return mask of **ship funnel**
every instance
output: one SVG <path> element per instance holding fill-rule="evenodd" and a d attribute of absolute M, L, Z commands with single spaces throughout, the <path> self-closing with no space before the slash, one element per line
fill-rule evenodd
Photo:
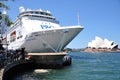
<path fill-rule="evenodd" d="M 22 7 L 19 7 L 20 14 L 21 13 L 25 11 L 24 7 L 20 6 Z"/>

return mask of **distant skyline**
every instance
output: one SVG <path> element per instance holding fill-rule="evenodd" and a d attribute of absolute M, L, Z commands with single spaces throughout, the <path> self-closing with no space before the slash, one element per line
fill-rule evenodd
<path fill-rule="evenodd" d="M 80 24 L 85 27 L 84 28 L 79 35 L 66 47 L 73 48 L 83 48 L 87 47 L 88 42 L 89 42 L 95 38 L 95 36 L 98 36 L 102 38 L 106 38 L 109 40 L 111 40 L 119 44 L 119 48 L 120 46 L 120 0 L 74 0 L 76 1 L 70 0 L 72 1 L 68 0 L 29 0 L 31 1 L 25 0 L 15 0 L 14 2 L 10 1 L 6 2 L 3 3 L 7 4 L 10 8 L 9 12 L 8 10 L 7 12 L 10 17 L 12 21 L 15 21 L 16 17 L 19 13 L 19 7 L 21 6 L 25 7 L 25 9 L 29 8 L 30 9 L 41 9 L 46 11 L 49 10 L 53 15 L 54 16 L 59 20 L 61 26 L 71 26 L 78 25 L 78 12 L 80 16 Z"/>

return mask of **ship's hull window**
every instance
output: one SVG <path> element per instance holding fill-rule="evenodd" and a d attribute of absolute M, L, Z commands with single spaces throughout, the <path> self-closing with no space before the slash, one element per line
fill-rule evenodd
<path fill-rule="evenodd" d="M 14 42 L 16 39 L 16 31 L 15 31 L 11 33 L 10 36 L 10 42 Z"/>

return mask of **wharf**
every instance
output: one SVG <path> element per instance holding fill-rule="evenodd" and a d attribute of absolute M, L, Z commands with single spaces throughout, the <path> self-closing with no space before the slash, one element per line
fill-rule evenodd
<path fill-rule="evenodd" d="M 0 80 L 2 80 L 2 79 L 4 68 L 0 69 Z"/>
<path fill-rule="evenodd" d="M 11 56 L 10 56 L 6 59 L 4 61 L 4 65 L 0 70 L 0 80 L 7 80 L 12 78 L 10 77 L 15 75 L 12 75 L 20 72 L 23 71 L 23 72 L 27 70 L 28 68 L 31 69 L 39 69 L 37 68 L 42 69 L 47 69 L 45 68 L 50 69 L 55 69 L 62 68 L 62 67 L 71 65 L 71 59 L 69 55 L 68 57 L 66 52 L 49 53 L 26 53 L 25 54 L 24 49 L 21 50 L 21 56 L 20 54 L 18 58 L 11 58 Z M 18 53 L 13 53 L 16 54 Z"/>
<path fill-rule="evenodd" d="M 48 56 L 53 55 L 67 55 L 67 53 L 65 52 L 58 52 L 60 53 L 56 52 L 58 53 L 29 53 L 26 55 L 37 56 L 45 56 L 50 55 Z"/>
<path fill-rule="evenodd" d="M 40 68 L 44 69 L 48 68 L 46 69 L 50 68 L 49 69 L 61 68 L 65 66 L 67 61 L 68 66 L 70 63 L 71 65 L 71 59 L 69 56 L 68 57 L 66 52 L 57 52 L 55 53 L 28 53 L 27 55 L 29 58 L 30 59 L 34 60 L 34 62 L 36 65 L 35 64 L 36 68 Z"/>

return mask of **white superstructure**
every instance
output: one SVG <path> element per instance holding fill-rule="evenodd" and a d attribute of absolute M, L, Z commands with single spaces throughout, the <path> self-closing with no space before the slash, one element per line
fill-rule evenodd
<path fill-rule="evenodd" d="M 12 49 L 25 48 L 26 51 L 29 52 L 60 52 L 68 43 L 74 39 L 74 37 L 84 28 L 81 26 L 73 26 L 61 27 L 55 17 L 54 18 L 50 12 L 51 11 L 45 11 L 47 12 L 40 10 L 32 10 L 28 9 L 26 10 L 22 7 L 20 7 L 20 13 L 17 18 L 14 24 L 8 29 L 7 30 L 3 35 L 3 40 L 2 38 L 3 43 L 5 43 L 7 39 L 8 47 L 8 49 Z"/>

